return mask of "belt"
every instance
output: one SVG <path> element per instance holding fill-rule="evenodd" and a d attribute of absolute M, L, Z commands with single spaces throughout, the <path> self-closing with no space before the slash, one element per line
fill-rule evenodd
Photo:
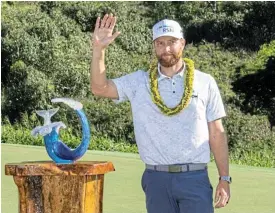
<path fill-rule="evenodd" d="M 146 164 L 146 168 L 151 170 L 167 172 L 175 173 L 178 172 L 185 172 L 192 171 L 203 170 L 207 169 L 207 164 L 205 163 L 199 163 L 195 164 L 190 164 L 172 165 L 150 165 Z"/>

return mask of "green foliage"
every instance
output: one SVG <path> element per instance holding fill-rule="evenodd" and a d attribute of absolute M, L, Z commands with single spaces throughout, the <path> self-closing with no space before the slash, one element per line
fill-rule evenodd
<path fill-rule="evenodd" d="M 90 118 L 90 122 L 94 128 L 95 132 L 94 134 L 101 137 L 109 138 L 116 141 L 120 141 L 122 140 L 128 143 L 135 143 L 132 119 L 130 108 L 130 104 L 128 103 L 122 104 L 121 106 L 117 106 L 113 103 L 108 100 L 100 99 L 102 100 L 96 100 L 87 105 L 87 114 Z"/>
<path fill-rule="evenodd" d="M 239 65 L 244 63 L 249 54 L 245 52 L 229 51 L 225 50 L 218 44 L 213 44 L 204 42 L 196 46 L 191 44 L 185 48 L 185 56 L 194 60 L 196 69 L 198 69 L 203 72 L 211 74 L 216 80 L 221 92 L 223 98 L 226 103 L 233 98 L 234 98 L 235 94 L 232 90 L 232 82 L 236 81 L 235 74 L 235 70 Z"/>
<path fill-rule="evenodd" d="M 271 43 L 262 45 L 260 49 L 255 56 L 245 64 L 239 68 L 236 74 L 237 80 L 233 84 L 233 90 L 238 93 L 240 98 L 235 101 L 236 105 L 239 105 L 242 111 L 255 115 L 259 114 L 263 115 L 267 115 L 270 125 L 271 131 L 275 123 L 275 97 L 274 93 L 275 89 L 275 39 Z"/>
<path fill-rule="evenodd" d="M 221 42 L 223 46 L 232 49 L 237 49 L 258 50 L 259 46 L 270 41 L 275 39 L 275 2 L 219 2 L 215 1 L 211 2 L 207 1 L 195 2 L 189 2 L 185 1 L 179 2 L 164 2 L 154 2 L 144 3 L 149 7 L 147 16 L 152 17 L 153 22 L 167 17 L 168 18 L 178 20 L 184 28 L 185 34 L 188 42 L 193 43 L 199 43 L 204 40 L 211 42 Z"/>
<path fill-rule="evenodd" d="M 274 168 L 275 166 L 275 160 L 274 156 L 275 154 L 274 150 L 270 150 L 268 149 L 260 151 L 262 152 L 255 151 L 251 149 L 251 150 L 247 152 L 233 151 L 230 154 L 230 163 L 232 163 L 242 165 L 247 165 L 261 167 L 265 167 Z"/>
<path fill-rule="evenodd" d="M 5 121 L 5 123 L 2 127 L 2 143 L 7 143 L 18 144 L 29 145 L 44 146 L 43 136 L 33 137 L 29 128 L 24 127 L 24 125 L 12 125 Z M 138 153 L 137 146 L 135 145 L 128 144 L 122 141 L 116 141 L 103 137 L 93 136 L 90 143 L 89 148 L 92 150 L 111 151 L 125 152 Z M 72 149 L 76 148 L 80 144 L 81 140 L 80 136 L 76 136 L 72 131 L 72 127 L 69 127 L 64 130 L 61 130 L 60 135 L 61 140 Z"/>
<path fill-rule="evenodd" d="M 260 64 L 262 65 L 266 63 L 270 57 L 274 57 L 275 55 L 275 40 L 274 40 L 269 43 L 265 44 L 260 47 L 260 49 L 257 54 L 257 61 L 258 59 L 257 63 L 260 65 Z M 259 67 L 261 66 L 255 68 L 262 69 L 265 67 Z"/>
<path fill-rule="evenodd" d="M 269 43 L 264 44 L 261 46 L 260 47 L 259 51 L 253 56 L 255 57 L 251 57 L 244 66 L 241 66 L 238 73 L 238 78 L 251 74 L 255 74 L 256 73 L 260 70 L 262 70 L 262 71 L 266 69 L 269 61 L 273 57 L 275 57 L 275 40 L 274 40 Z"/>
<path fill-rule="evenodd" d="M 1 142 L 4 143 L 22 144 L 27 145 L 36 145 L 40 146 L 44 145 L 43 142 L 44 141 L 40 139 L 42 138 L 36 138 L 32 137 L 30 133 L 30 129 L 26 129 L 23 125 L 12 125 L 6 120 L 4 125 L 1 126 Z"/>
<path fill-rule="evenodd" d="M 244 152 L 252 150 L 262 152 L 270 148 L 275 150 L 275 132 L 269 130 L 269 124 L 267 116 L 250 116 L 252 115 L 242 113 L 239 109 L 234 106 L 228 105 L 227 110 L 228 116 L 225 120 L 225 126 L 228 134 L 229 140 L 229 145 L 231 149 L 238 149 Z"/>
<path fill-rule="evenodd" d="M 75 25 L 75 21 L 66 19 L 59 11 L 52 11 L 52 17 L 49 17 L 46 13 L 42 13 L 38 4 L 30 4 L 22 9 L 20 9 L 22 4 L 10 4 L 4 3 L 2 23 L 3 29 L 2 48 L 4 61 L 2 69 L 3 73 L 2 89 L 4 86 L 3 112 L 13 120 L 18 119 L 20 114 L 25 111 L 31 113 L 34 109 L 41 108 L 50 107 L 50 98 L 58 96 L 75 96 L 86 97 L 89 90 L 89 80 L 88 76 L 89 62 L 89 49 L 87 46 L 87 37 L 81 34 L 80 28 Z"/>

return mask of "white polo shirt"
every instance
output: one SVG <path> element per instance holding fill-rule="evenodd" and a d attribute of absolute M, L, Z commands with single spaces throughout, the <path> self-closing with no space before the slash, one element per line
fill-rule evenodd
<path fill-rule="evenodd" d="M 188 106 L 178 114 L 171 116 L 164 115 L 152 101 L 150 94 L 149 73 L 141 70 L 137 71 L 118 78 L 112 79 L 116 86 L 119 95 L 119 99 L 114 101 L 118 103 L 128 100 L 130 101 L 132 111 L 135 137 L 141 159 L 144 163 L 154 165 L 165 165 L 189 163 L 208 163 L 210 160 L 209 135 L 207 123 L 226 116 L 221 96 L 217 85 L 214 79 L 211 75 L 195 70 L 193 92 L 191 100 Z M 159 72 L 159 76 L 158 81 L 160 94 L 165 104 L 171 108 L 178 105 L 182 97 L 184 90 L 184 69 L 172 77 L 168 77 Z"/>

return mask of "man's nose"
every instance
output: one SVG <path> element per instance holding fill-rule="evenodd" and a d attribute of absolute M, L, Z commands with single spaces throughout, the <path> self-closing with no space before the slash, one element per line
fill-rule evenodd
<path fill-rule="evenodd" d="M 166 45 L 165 47 L 165 51 L 168 52 L 170 52 L 171 48 L 170 49 L 170 45 Z"/>

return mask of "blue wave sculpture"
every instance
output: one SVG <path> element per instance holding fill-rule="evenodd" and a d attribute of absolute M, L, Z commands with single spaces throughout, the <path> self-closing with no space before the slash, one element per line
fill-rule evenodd
<path fill-rule="evenodd" d="M 82 109 L 83 107 L 81 103 L 69 98 L 57 98 L 50 100 L 54 103 L 62 102 L 66 104 L 75 110 L 77 114 L 80 119 L 82 128 L 82 141 L 78 147 L 73 150 L 71 149 L 59 139 L 59 130 L 61 127 L 66 128 L 65 124 L 62 122 L 51 122 L 51 117 L 60 109 L 58 108 L 48 110 L 44 110 L 36 111 L 38 115 L 44 118 L 44 126 L 39 126 L 33 129 L 31 133 L 33 136 L 37 136 L 39 134 L 43 136 L 47 152 L 50 157 L 55 163 L 60 164 L 69 164 L 74 162 L 83 156 L 87 150 L 89 146 L 90 140 L 90 129 L 88 121 L 86 115 Z"/>

